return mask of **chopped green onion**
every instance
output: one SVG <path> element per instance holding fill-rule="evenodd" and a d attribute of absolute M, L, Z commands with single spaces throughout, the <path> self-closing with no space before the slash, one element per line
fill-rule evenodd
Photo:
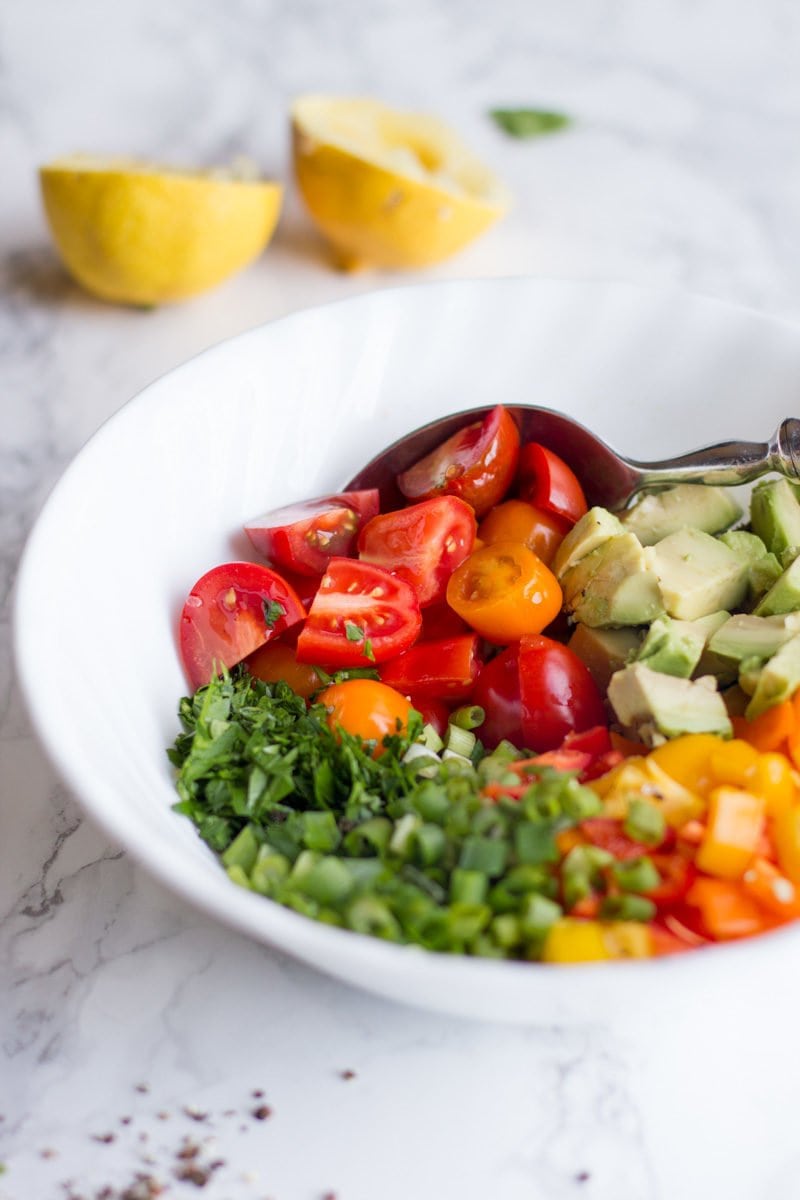
<path fill-rule="evenodd" d="M 520 923 L 523 934 L 527 937 L 533 937 L 545 931 L 564 914 L 560 905 L 554 901 L 536 893 L 530 893 L 524 900 L 520 910 Z"/>
<path fill-rule="evenodd" d="M 486 715 L 484 709 L 476 705 L 462 706 L 452 713 L 449 719 L 449 725 L 468 731 L 474 730 L 484 723 Z"/>
<path fill-rule="evenodd" d="M 226 868 L 237 866 L 241 869 L 248 876 L 256 860 L 259 848 L 259 843 L 252 826 L 248 824 L 244 826 L 236 837 L 222 854 L 222 862 Z"/>
<path fill-rule="evenodd" d="M 658 846 L 664 839 L 666 831 L 666 822 L 662 811 L 648 801 L 637 798 L 633 798 L 629 801 L 627 814 L 623 826 L 624 831 L 629 837 L 646 845 Z"/>
<path fill-rule="evenodd" d="M 510 949 L 521 941 L 522 933 L 518 918 L 510 913 L 493 917 L 490 927 L 491 932 L 496 942 L 505 949 Z"/>
<path fill-rule="evenodd" d="M 451 938 L 461 942 L 466 941 L 476 936 L 486 928 L 492 917 L 491 909 L 485 905 L 478 904 L 456 903 L 447 910 L 446 917 L 447 928 Z"/>
<path fill-rule="evenodd" d="M 481 904 L 485 901 L 488 890 L 488 879 L 484 873 L 476 870 L 461 868 L 454 868 L 450 878 L 450 903 Z"/>
<path fill-rule="evenodd" d="M 611 868 L 615 881 L 623 892 L 644 893 L 651 892 L 659 885 L 661 878 L 657 869 L 650 859 L 645 856 L 640 859 L 614 863 Z"/>
<path fill-rule="evenodd" d="M 437 754 L 444 748 L 444 742 L 432 724 L 425 724 L 423 728 L 421 743 L 428 750 Z"/>
<path fill-rule="evenodd" d="M 333 856 L 326 856 L 319 859 L 297 878 L 293 870 L 289 882 L 306 895 L 324 905 L 337 905 L 343 902 L 353 890 L 353 878 L 341 860 Z"/>
<path fill-rule="evenodd" d="M 273 851 L 272 847 L 267 844 L 260 848 L 258 856 L 250 874 L 250 879 L 253 889 L 265 895 L 271 895 L 276 888 L 287 878 L 291 868 L 289 860 L 284 856 Z"/>
<path fill-rule="evenodd" d="M 432 866 L 440 860 L 444 853 L 446 842 L 445 834 L 440 826 L 432 823 L 425 823 L 415 830 L 413 835 L 415 860 L 423 866 Z"/>
<path fill-rule="evenodd" d="M 227 868 L 227 874 L 229 879 L 237 885 L 248 890 L 252 890 L 252 884 L 247 874 L 239 864 L 234 863 Z"/>
<path fill-rule="evenodd" d="M 471 836 L 464 839 L 458 865 L 462 868 L 481 871 L 488 876 L 499 876 L 504 870 L 508 855 L 508 848 L 505 842 L 495 839 L 479 836 Z"/>
<path fill-rule="evenodd" d="M 514 837 L 517 856 L 522 863 L 531 864 L 539 864 L 549 862 L 557 862 L 560 857 L 552 825 L 546 822 L 521 821 L 517 826 Z"/>
<path fill-rule="evenodd" d="M 646 922 L 652 920 L 656 914 L 657 908 L 654 902 L 642 896 L 636 895 L 624 894 L 617 896 L 609 896 L 604 899 L 601 905 L 600 914 L 602 918 Z"/>
<path fill-rule="evenodd" d="M 407 813 L 396 823 L 390 839 L 388 848 L 390 852 L 399 857 L 406 858 L 410 855 L 413 845 L 414 833 L 423 825 L 421 820 L 416 814 Z"/>
<path fill-rule="evenodd" d="M 343 844 L 345 851 L 349 854 L 357 857 L 366 855 L 381 854 L 386 852 L 392 832 L 392 823 L 385 817 L 374 817 L 363 822 L 348 832 L 345 836 Z"/>
<path fill-rule="evenodd" d="M 386 903 L 376 896 L 362 896 L 351 902 L 345 913 L 345 921 L 349 928 L 358 933 L 375 936 L 391 941 L 401 941 L 401 926 Z"/>
<path fill-rule="evenodd" d="M 325 853 L 334 850 L 340 842 L 340 834 L 336 820 L 332 812 L 328 811 L 307 811 L 302 814 L 303 828 L 303 842 L 308 849 Z"/>

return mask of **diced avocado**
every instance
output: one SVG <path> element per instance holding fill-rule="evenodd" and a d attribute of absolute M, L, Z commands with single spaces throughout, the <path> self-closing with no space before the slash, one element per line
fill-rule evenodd
<path fill-rule="evenodd" d="M 765 482 L 755 487 L 751 497 L 751 523 L 753 531 L 761 537 L 769 551 L 780 558 L 788 551 L 792 560 L 797 556 L 800 545 L 800 502 L 790 483 L 785 478 Z"/>
<path fill-rule="evenodd" d="M 608 698 L 625 733 L 652 746 L 661 740 L 689 733 L 709 732 L 728 737 L 733 731 L 724 703 L 713 678 L 706 677 L 693 681 L 659 673 L 637 662 L 616 673 L 611 679 L 608 690 Z"/>
<path fill-rule="evenodd" d="M 750 697 L 736 684 L 732 686 L 724 688 L 721 693 L 727 712 L 730 717 L 743 717 Z"/>
<path fill-rule="evenodd" d="M 683 528 L 690 527 L 711 534 L 717 533 L 734 524 L 742 515 L 742 509 L 729 489 L 693 484 L 680 484 L 660 492 L 646 495 L 632 507 L 620 515 L 625 528 L 636 534 L 642 544 L 646 546 L 652 545 Z"/>
<path fill-rule="evenodd" d="M 696 528 L 684 528 L 659 541 L 651 550 L 666 611 L 671 616 L 686 620 L 692 620 L 725 609 L 735 609 L 741 604 L 747 592 L 747 568 L 728 547 L 712 536 Z"/>
<path fill-rule="evenodd" d="M 740 560 L 748 565 L 761 559 L 768 553 L 767 548 L 761 538 L 755 534 L 742 530 L 732 530 L 719 535 L 718 540 L 732 550 Z"/>
<path fill-rule="evenodd" d="M 706 635 L 704 630 L 696 628 L 694 622 L 677 621 L 664 614 L 655 620 L 650 627 L 636 657 L 636 661 L 644 664 L 652 670 L 687 679 L 692 675 L 705 645 Z"/>
<path fill-rule="evenodd" d="M 603 630 L 591 628 L 578 623 L 568 644 L 569 648 L 584 662 L 600 692 L 605 693 L 611 676 L 625 665 L 636 654 L 642 639 L 642 632 L 632 628 Z"/>
<path fill-rule="evenodd" d="M 747 719 L 753 719 L 771 707 L 790 698 L 800 685 L 800 635 L 796 635 L 781 647 L 778 651 L 763 667 L 758 676 L 756 686 L 746 710 Z"/>
<path fill-rule="evenodd" d="M 578 621 L 595 628 L 608 628 L 648 624 L 665 611 L 656 574 L 637 538 L 632 533 L 624 533 L 608 539 L 581 560 L 565 574 L 561 582 L 566 610 Z"/>
<path fill-rule="evenodd" d="M 739 662 L 752 657 L 767 659 L 777 652 L 783 644 L 800 631 L 800 613 L 781 616 L 762 617 L 749 614 L 738 614 L 729 618 L 710 639 L 708 647 L 711 652 Z"/>
<path fill-rule="evenodd" d="M 783 568 L 777 557 L 772 553 L 768 553 L 761 558 L 751 563 L 748 569 L 748 600 L 751 605 L 755 605 L 772 586 L 781 575 Z"/>
<path fill-rule="evenodd" d="M 610 538 L 626 532 L 618 517 L 602 507 L 593 507 L 581 517 L 564 538 L 560 544 L 553 560 L 552 569 L 559 581 L 575 565 Z"/>
<path fill-rule="evenodd" d="M 800 609 L 800 558 L 796 558 L 781 574 L 759 602 L 754 611 L 756 615 L 765 616 L 789 613 Z"/>
<path fill-rule="evenodd" d="M 755 655 L 742 660 L 739 665 L 738 682 L 739 687 L 748 697 L 752 697 L 755 693 L 765 660 Z"/>

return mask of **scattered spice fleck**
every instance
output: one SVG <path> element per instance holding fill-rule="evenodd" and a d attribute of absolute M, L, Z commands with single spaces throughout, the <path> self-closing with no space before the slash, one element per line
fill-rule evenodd
<path fill-rule="evenodd" d="M 178 1167 L 175 1172 L 175 1178 L 182 1182 L 188 1182 L 193 1184 L 198 1187 L 205 1187 L 211 1177 L 212 1172 L 210 1168 L 191 1162 Z"/>
<path fill-rule="evenodd" d="M 262 1089 L 253 1089 L 251 1093 L 252 1097 L 256 1099 L 260 1099 L 264 1097 L 265 1093 Z"/>
<path fill-rule="evenodd" d="M 345 1069 L 340 1072 L 340 1077 L 344 1080 L 350 1080 L 357 1077 L 357 1075 L 355 1071 L 351 1069 Z"/>
<path fill-rule="evenodd" d="M 170 1113 L 162 1110 L 156 1114 L 158 1119 L 164 1121 L 168 1120 L 170 1117 Z"/>
<path fill-rule="evenodd" d="M 329 1191 L 322 1196 L 322 1200 L 337 1200 L 337 1196 L 335 1192 Z"/>
<path fill-rule="evenodd" d="M 587 1182 L 590 1178 L 590 1172 L 583 1170 L 576 1174 L 575 1178 L 577 1183 L 583 1183 Z"/>
<path fill-rule="evenodd" d="M 155 1177 L 139 1173 L 133 1183 L 122 1192 L 119 1200 L 154 1200 L 164 1192 L 164 1187 Z"/>
<path fill-rule="evenodd" d="M 196 1158 L 200 1152 L 200 1146 L 187 1138 L 183 1142 L 180 1148 L 177 1152 L 177 1158 L 187 1160 Z"/>
<path fill-rule="evenodd" d="M 223 1116 L 229 1118 L 237 1115 L 236 1109 L 227 1109 L 223 1111 Z"/>
<path fill-rule="evenodd" d="M 92 1140 L 93 1140 L 99 1143 L 108 1145 L 114 1143 L 116 1139 L 116 1135 L 111 1132 L 107 1132 L 100 1134 L 91 1134 Z"/>
<path fill-rule="evenodd" d="M 132 1118 L 126 1115 L 120 1118 L 120 1122 L 123 1126 L 127 1126 L 131 1124 Z"/>
<path fill-rule="evenodd" d="M 260 1121 L 268 1119 L 272 1113 L 271 1107 L 267 1105 L 261 1105 L 252 1111 L 252 1116 L 256 1119 Z"/>
<path fill-rule="evenodd" d="M 57 1157 L 57 1151 L 50 1147 L 45 1147 L 40 1152 L 40 1157 L 43 1159 L 52 1159 Z"/>
<path fill-rule="evenodd" d="M 143 1094 L 149 1093 L 150 1089 L 148 1084 L 142 1082 L 135 1085 L 135 1089 L 138 1093 Z"/>
<path fill-rule="evenodd" d="M 203 1122 L 207 1120 L 209 1116 L 209 1113 L 201 1110 L 196 1107 L 191 1105 L 186 1105 L 183 1109 L 184 1114 L 191 1119 L 198 1122 Z"/>

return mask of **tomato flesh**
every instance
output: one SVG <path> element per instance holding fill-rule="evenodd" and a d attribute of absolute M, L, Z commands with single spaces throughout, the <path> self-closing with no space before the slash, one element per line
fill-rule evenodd
<path fill-rule="evenodd" d="M 520 437 L 516 423 L 504 407 L 496 406 L 485 418 L 460 430 L 398 477 L 397 484 L 402 494 L 409 500 L 419 500 L 445 494 L 457 496 L 471 505 L 479 518 L 502 499 L 514 480 L 519 455 Z"/>
<path fill-rule="evenodd" d="M 245 530 L 255 549 L 266 558 L 282 567 L 302 575 L 320 576 L 332 557 L 346 557 L 354 552 L 359 528 L 375 516 L 379 509 L 379 494 L 376 488 L 316 498 L 274 510 L 246 523 Z"/>
<path fill-rule="evenodd" d="M 421 612 L 414 589 L 405 581 L 376 565 L 346 558 L 336 558 L 331 560 L 321 582 L 297 642 L 297 661 L 332 668 L 372 665 L 383 662 L 407 649 L 417 639 L 421 626 Z"/>
<path fill-rule="evenodd" d="M 519 498 L 563 519 L 571 526 L 587 512 L 588 507 L 580 481 L 568 465 L 556 454 L 539 443 L 528 443 L 521 448 L 517 477 L 517 489 Z"/>
<path fill-rule="evenodd" d="M 492 643 L 507 644 L 518 640 L 525 634 L 538 633 L 550 623 L 560 610 L 562 599 L 561 589 L 554 575 L 537 556 L 522 543 L 499 542 L 479 548 L 453 572 L 447 587 L 447 602 L 475 631 Z"/>
<path fill-rule="evenodd" d="M 479 673 L 478 639 L 474 634 L 447 639 L 419 643 L 387 663 L 381 670 L 381 680 L 404 693 L 412 693 L 417 696 L 456 701 L 469 698 Z"/>
<path fill-rule="evenodd" d="M 180 652 L 187 678 L 193 690 L 208 683 L 217 669 L 232 667 L 305 616 L 303 604 L 292 587 L 276 572 L 263 565 L 244 562 L 234 562 L 217 566 L 200 578 L 191 589 L 182 610 L 179 629 Z"/>
<path fill-rule="evenodd" d="M 422 608 L 436 603 L 444 598 L 450 575 L 473 550 L 477 526 L 474 513 L 468 504 L 454 496 L 443 496 L 427 500 L 400 510 L 376 516 L 363 527 L 358 539 L 359 556 L 362 560 L 378 564 L 413 585 Z"/>

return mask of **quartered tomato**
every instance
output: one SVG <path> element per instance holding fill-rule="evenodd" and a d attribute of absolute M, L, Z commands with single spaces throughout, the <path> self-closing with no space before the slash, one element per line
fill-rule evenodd
<path fill-rule="evenodd" d="M 457 496 L 469 503 L 479 518 L 503 498 L 514 478 L 519 454 L 520 436 L 514 420 L 502 406 L 497 406 L 482 420 L 469 425 L 452 436 L 434 450 L 398 476 L 397 485 L 406 499 L 419 500 L 445 494 Z"/>
<path fill-rule="evenodd" d="M 293 588 L 278 574 L 266 566 L 245 562 L 233 562 L 215 567 L 195 583 L 184 605 L 180 619 L 180 652 L 189 683 L 195 689 L 209 682 L 215 669 L 230 668 L 305 616 L 305 609 Z"/>
<path fill-rule="evenodd" d="M 550 564 L 561 541 L 570 528 L 569 522 L 523 500 L 511 499 L 495 506 L 484 518 L 479 529 L 479 539 L 487 545 L 502 541 L 522 542 L 546 564 Z"/>
<path fill-rule="evenodd" d="M 421 626 L 420 607 L 413 588 L 405 581 L 372 564 L 345 558 L 333 558 L 327 567 L 297 642 L 297 661 L 332 668 L 370 665 L 383 662 L 407 649 L 417 639 Z"/>
<path fill-rule="evenodd" d="M 328 725 L 334 733 L 339 729 L 368 741 L 373 740 L 377 743 L 374 753 L 374 758 L 383 753 L 383 737 L 406 730 L 412 706 L 407 699 L 392 688 L 374 680 L 356 679 L 332 685 L 323 691 L 316 700 L 328 709 Z"/>
<path fill-rule="evenodd" d="M 433 641 L 458 636 L 470 632 L 468 624 L 445 602 L 425 607 L 422 613 L 422 629 L 420 635 L 420 641 Z"/>
<path fill-rule="evenodd" d="M 490 642 L 506 644 L 519 640 L 524 634 L 537 633 L 546 627 L 559 612 L 562 600 L 561 588 L 552 572 L 534 553 L 521 543 L 499 542 L 476 551 L 453 573 L 447 587 L 447 602 L 475 630 Z"/>
<path fill-rule="evenodd" d="M 396 511 L 376 516 L 363 527 L 358 539 L 359 556 L 362 560 L 378 564 L 407 581 L 414 587 L 421 606 L 433 604 L 444 598 L 448 580 L 453 571 L 472 551 L 477 528 L 474 512 L 468 504 L 454 496 L 442 496 Z"/>
<path fill-rule="evenodd" d="M 323 684 L 313 665 L 299 663 L 293 646 L 279 639 L 265 644 L 247 658 L 247 667 L 251 675 L 267 683 L 285 682 L 299 695 L 308 700 Z"/>
<path fill-rule="evenodd" d="M 404 653 L 386 663 L 380 672 L 382 680 L 403 693 L 456 701 L 469 697 L 480 669 L 480 660 L 478 656 L 478 638 L 473 634 L 417 644 Z"/>
<path fill-rule="evenodd" d="M 359 528 L 379 512 L 379 494 L 376 488 L 317 498 L 277 509 L 252 520 L 245 525 L 245 531 L 257 551 L 276 564 L 302 575 L 322 575 L 331 557 L 348 556 L 354 552 Z"/>
<path fill-rule="evenodd" d="M 485 720 L 475 732 L 487 749 L 492 750 L 503 740 L 508 740 L 521 750 L 528 746 L 522 731 L 522 712 L 518 655 L 518 648 L 512 645 L 489 661 L 481 670 L 471 696 L 472 702 L 484 710 Z"/>
<path fill-rule="evenodd" d="M 521 448 L 517 477 L 517 487 L 519 498 L 573 524 L 586 513 L 588 507 L 582 487 L 576 475 L 560 457 L 539 443 L 528 443 Z"/>
<path fill-rule="evenodd" d="M 518 648 L 522 725 L 526 745 L 540 752 L 559 746 L 571 731 L 579 732 L 606 723 L 605 709 L 599 692 L 586 666 L 568 647 L 544 636 L 534 634 L 522 637 Z"/>

